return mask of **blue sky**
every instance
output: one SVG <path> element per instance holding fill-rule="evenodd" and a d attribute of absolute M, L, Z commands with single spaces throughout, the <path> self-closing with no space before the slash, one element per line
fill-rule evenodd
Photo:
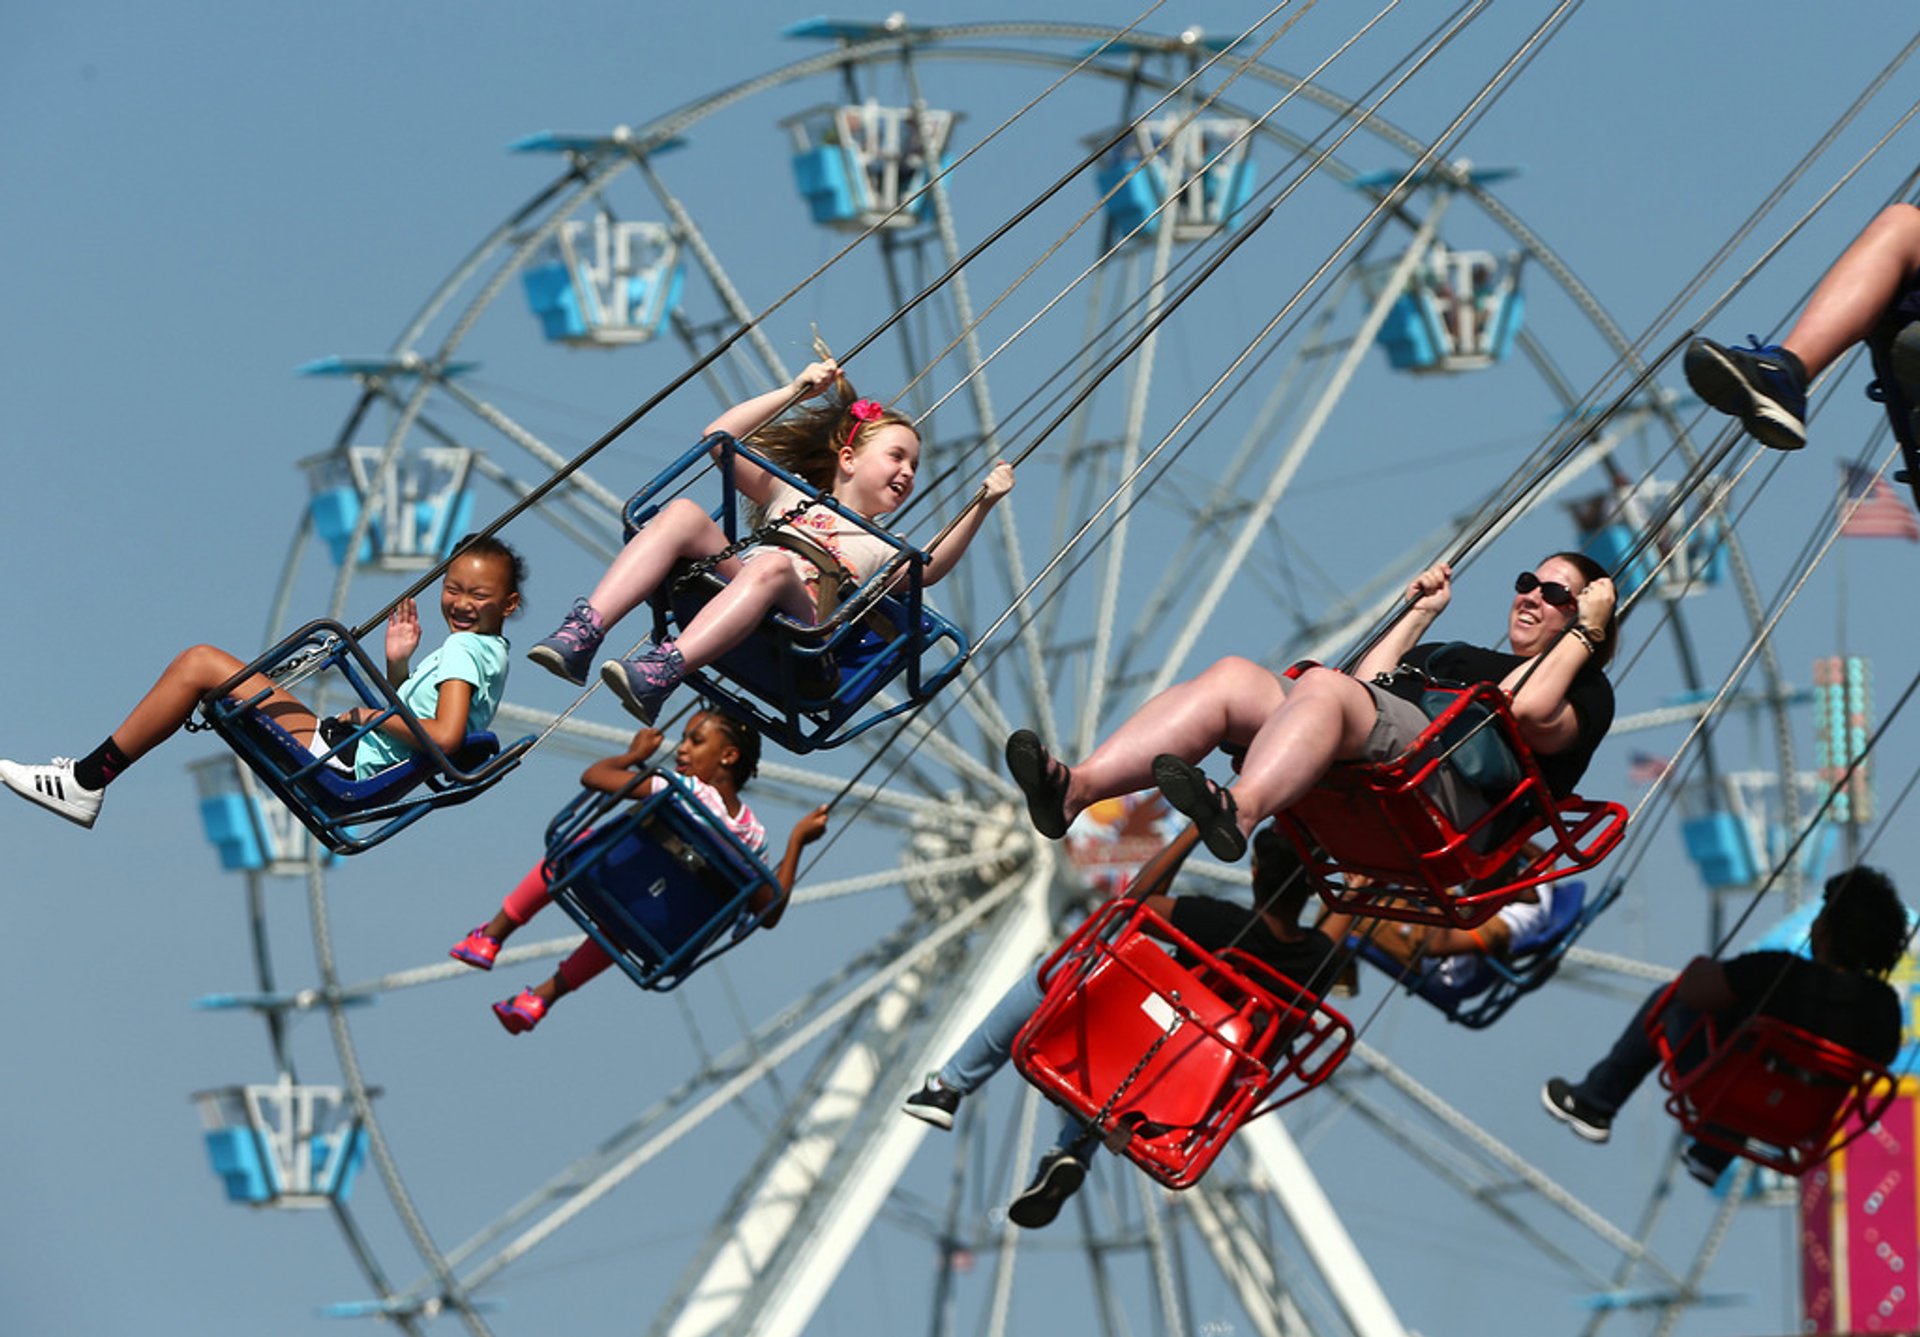
<path fill-rule="evenodd" d="M 10 15 L 0 53 L 0 227 L 10 261 L 0 342 L 0 441 L 9 472 L 0 517 L 14 578 L 0 586 L 2 755 L 30 759 L 91 748 L 170 654 L 189 641 L 255 646 L 303 498 L 294 461 L 330 445 L 348 401 L 339 387 L 294 379 L 292 368 L 318 355 L 379 351 L 458 257 L 542 182 L 549 167 L 504 153 L 520 134 L 631 124 L 801 54 L 777 32 L 804 12 L 757 1 L 717 6 L 376 4 L 148 6 L 83 0 Z M 363 1291 L 323 1220 L 257 1215 L 223 1204 L 200 1155 L 189 1091 L 270 1076 L 255 1022 L 191 1010 L 195 997 L 250 986 L 240 892 L 199 837 L 183 763 L 207 748 L 178 742 L 117 789 L 98 830 L 86 836 L 15 803 L 0 806 L 11 1018 L 0 1172 L 0 1321 L 17 1333 L 319 1332 L 316 1307 Z M 1618 0 L 1587 7 L 1475 129 L 1468 156 L 1527 169 L 1503 195 L 1633 331 L 1643 327 L 1910 33 L 1912 9 L 1888 0 L 1828 7 Z M 485 1210 L 483 1189 L 529 1141 L 583 1145 L 597 1124 L 567 1118 L 590 1088 L 615 1106 L 646 1085 L 634 1070 L 679 1020 L 665 1000 L 607 996 L 570 1002 L 566 1031 L 509 1046 L 484 1013 L 501 979 L 468 990 L 459 1030 L 418 1016 L 390 1030 L 368 1022 L 370 1062 L 402 1110 L 403 1162 L 456 1158 L 471 1180 L 427 1215 L 456 1240 Z M 446 869 L 418 850 L 357 861 L 334 878 L 340 923 L 365 972 L 434 958 L 519 876 L 575 762 L 548 762 L 485 818 L 450 823 Z M 1381 388 L 1373 418 L 1343 407 L 1343 443 L 1320 478 L 1326 509 L 1413 534 L 1433 521 L 1415 509 L 1378 511 L 1346 475 L 1427 469 L 1478 408 L 1457 389 L 1420 404 L 1398 385 Z M 1850 592 L 1826 583 L 1793 628 L 1789 673 L 1829 649 L 1840 618 L 1892 697 L 1916 660 L 1904 544 L 1849 554 Z M 786 176 L 753 177 L 718 134 L 683 151 L 718 231 L 795 211 L 738 258 L 754 304 L 775 297 L 833 249 L 800 221 Z M 1907 130 L 1713 324 L 1726 339 L 1771 327 L 1914 161 Z M 556 439 L 582 445 L 673 372 L 664 350 L 582 371 L 534 353 L 498 374 L 539 395 Z M 1409 1321 L 1433 1331 L 1522 1331 L 1486 1308 L 1481 1258 L 1461 1296 L 1422 1248 L 1363 1201 L 1353 1208 Z M 1462 1058 L 1527 1098 L 1541 1068 L 1624 1018 L 1624 1004 L 1584 996 L 1580 1006 Z M 1481 21 L 1440 83 L 1412 88 L 1394 117 L 1429 134 L 1544 8 L 1505 5 Z M 1740 1235 L 1716 1280 L 1760 1307 L 1695 1316 L 1691 1332 L 1776 1328 L 1782 1227 Z M 1674 859 L 1676 913 L 1621 926 L 1616 949 L 1674 963 L 1703 945 L 1698 894 Z M 852 1272 L 819 1331 L 922 1318 L 869 1270 Z M 1496 1106 L 1479 1112 L 1560 1174 L 1605 1176 L 1572 1142 Z M 514 635 L 536 637 L 588 572 L 558 549 L 535 552 L 535 611 Z M 1817 439 L 1773 502 L 1797 524 L 1827 495 L 1838 450 Z M 646 423 L 605 470 L 623 488 L 706 419 Z M 672 1279 L 648 1270 L 649 1247 L 686 1226 L 641 1215 L 606 1243 L 653 1295 Z M 1154 16 L 1148 27 L 1234 31 L 1257 7 L 1208 4 Z M 1746 259 L 1839 170 L 1828 159 L 1742 254 Z M 1877 100 L 1846 141 L 1857 154 L 1902 110 L 1897 95 Z M 1597 349 L 1570 338 L 1558 355 L 1577 386 L 1605 370 Z M 556 1293 L 607 1268 L 584 1248 L 541 1281 Z M 559 1302 L 536 1286 L 499 1323 L 516 1332 Z M 1046 17 L 1113 22 L 1125 7 L 1063 0 Z M 1051 154 L 1098 126 L 1054 122 L 1030 151 Z M 808 311 L 776 327 L 784 356 L 803 354 Z M 1424 479 L 1449 508 L 1466 503 L 1444 466 Z M 1040 81 L 1036 70 L 1009 67 L 990 74 L 997 92 Z M 1237 283 L 1241 315 L 1269 309 L 1259 282 Z M 1031 490 L 1012 504 L 1042 535 L 1048 515 Z M 271 913 L 296 935 L 301 913 L 292 891 Z M 1611 1165 L 1661 1144 L 1650 1123 Z M 1573 1314 L 1564 1285 L 1528 1297 Z M 1725 272 L 1692 301 L 1694 311 L 1732 282 Z M 1899 873 L 1908 841 L 1884 857 Z"/>

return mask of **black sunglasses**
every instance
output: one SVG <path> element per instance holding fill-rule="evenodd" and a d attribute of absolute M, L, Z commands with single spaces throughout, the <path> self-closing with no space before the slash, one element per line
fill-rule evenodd
<path fill-rule="evenodd" d="M 1538 589 L 1541 597 L 1547 604 L 1556 607 L 1567 607 L 1575 604 L 1578 596 L 1565 585 L 1558 582 L 1540 580 L 1532 571 L 1523 571 L 1515 578 L 1514 587 L 1516 593 L 1525 594 Z"/>

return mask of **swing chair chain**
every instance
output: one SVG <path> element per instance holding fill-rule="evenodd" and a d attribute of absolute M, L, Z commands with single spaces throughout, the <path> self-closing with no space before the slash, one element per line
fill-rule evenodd
<path fill-rule="evenodd" d="M 786 512 L 737 539 L 716 553 L 691 563 L 682 580 L 691 580 L 712 571 L 721 563 L 747 548 L 763 541 L 767 535 L 791 523 L 818 502 L 818 497 L 805 497 Z"/>
<path fill-rule="evenodd" d="M 1113 1108 L 1145 1070 L 1178 1027 L 1176 1026 L 1161 1032 L 1129 1072 L 1117 1085 L 1098 1111 L 1088 1121 L 1096 1131 L 1105 1123 Z M 1179 1001 L 1176 993 L 1172 1000 L 1178 1009 Z"/>

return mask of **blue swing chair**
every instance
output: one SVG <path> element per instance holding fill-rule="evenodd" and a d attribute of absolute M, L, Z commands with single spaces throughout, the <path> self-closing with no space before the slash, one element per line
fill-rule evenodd
<path fill-rule="evenodd" d="M 896 554 L 846 596 L 828 619 L 809 626 L 781 613 L 770 614 L 753 636 L 706 667 L 690 670 L 686 682 L 795 754 L 836 747 L 886 720 L 919 707 L 959 674 L 971 650 L 959 628 L 922 602 L 923 570 L 929 557 L 724 433 L 715 431 L 630 499 L 624 511 L 629 538 L 660 509 L 658 499 L 683 473 L 703 466 L 716 450 L 723 495 L 714 515 L 731 545 L 739 536 L 739 496 L 731 470 L 736 457 L 753 463 L 885 542 Z M 676 571 L 653 596 L 655 642 L 676 636 L 726 584 L 716 573 Z M 903 700 L 878 705 L 876 695 L 898 680 L 904 688 Z"/>
<path fill-rule="evenodd" d="M 662 992 L 676 987 L 697 969 L 741 943 L 785 897 L 775 873 L 711 811 L 676 774 L 649 768 L 615 794 L 585 789 L 549 823 L 545 867 L 553 900 L 643 988 Z M 664 782 L 660 790 L 629 802 L 652 777 Z M 755 894 L 769 888 L 773 894 L 760 909 L 748 908 Z"/>
<path fill-rule="evenodd" d="M 323 619 L 308 623 L 266 651 L 200 702 L 202 719 L 328 849 L 345 856 L 373 848 L 432 810 L 468 801 L 496 783 L 517 765 L 534 740 L 531 734 L 502 751 L 494 734 L 475 731 L 449 753 L 436 745 L 345 627 L 337 622 Z M 244 697 L 229 694 L 254 675 L 266 675 L 284 688 L 331 670 L 352 689 L 356 704 L 376 712 L 320 757 L 301 744 L 262 709 L 267 690 Z M 396 716 L 404 721 L 412 738 L 413 753 L 394 765 L 360 780 L 330 758 Z"/>
<path fill-rule="evenodd" d="M 1442 958 L 1433 958 L 1408 966 L 1397 960 L 1369 937 L 1351 936 L 1348 940 L 1362 959 L 1393 978 L 1407 990 L 1440 1009 L 1450 1022 L 1481 1030 L 1499 1020 L 1522 997 L 1540 988 L 1553 976 L 1569 947 L 1618 896 L 1623 884 L 1615 878 L 1591 902 L 1585 896 L 1585 883 L 1574 879 L 1555 884 L 1547 918 L 1531 930 L 1513 937 L 1502 956 L 1486 954 L 1460 958 L 1443 958 L 1457 963 L 1454 971 L 1442 972 Z"/>

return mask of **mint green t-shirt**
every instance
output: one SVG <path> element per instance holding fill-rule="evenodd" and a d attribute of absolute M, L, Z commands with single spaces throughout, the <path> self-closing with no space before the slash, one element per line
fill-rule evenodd
<path fill-rule="evenodd" d="M 437 714 L 439 687 L 445 681 L 465 681 L 473 686 L 467 729 L 469 733 L 487 729 L 501 701 L 508 672 L 508 641 L 501 636 L 456 631 L 415 669 L 398 689 L 401 701 L 418 716 L 429 717 Z M 411 755 L 407 744 L 380 731 L 363 736 L 355 753 L 354 778 L 364 779 Z"/>

